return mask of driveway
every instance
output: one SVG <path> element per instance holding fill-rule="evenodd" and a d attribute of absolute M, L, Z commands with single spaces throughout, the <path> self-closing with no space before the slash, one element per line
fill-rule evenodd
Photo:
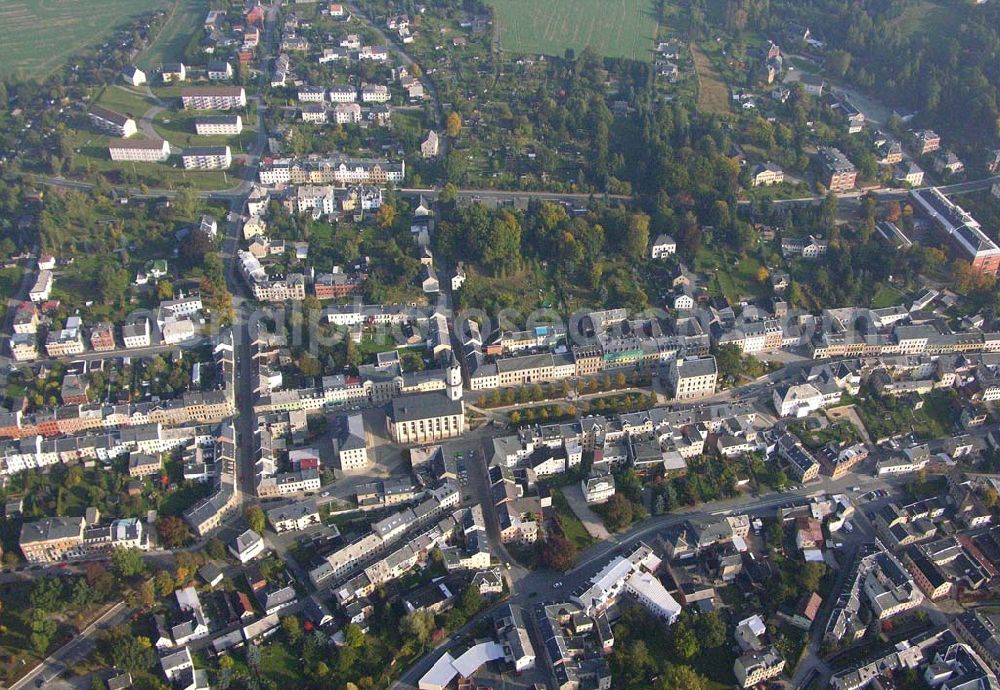
<path fill-rule="evenodd" d="M 574 483 L 561 489 L 564 496 L 573 512 L 581 521 L 591 537 L 601 541 L 609 539 L 611 535 L 604 525 L 601 517 L 594 512 L 586 502 L 579 484 Z"/>

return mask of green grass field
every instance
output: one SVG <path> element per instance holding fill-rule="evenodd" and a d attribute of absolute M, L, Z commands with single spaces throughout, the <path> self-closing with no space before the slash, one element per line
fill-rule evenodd
<path fill-rule="evenodd" d="M 117 27 L 130 18 L 163 7 L 169 8 L 175 1 L 191 3 L 196 0 L 3 0 L 0 4 L 0 46 L 3 46 L 0 61 L 0 74 L 43 77 L 54 70 L 69 58 L 89 46 L 97 45 Z"/>
<path fill-rule="evenodd" d="M 495 10 L 498 34 L 502 48 L 512 52 L 562 56 L 567 48 L 572 48 L 578 53 L 588 45 L 603 56 L 627 58 L 642 61 L 650 61 L 657 28 L 657 17 L 653 0 L 551 0 L 541 3 L 531 0 L 488 0 Z"/>
<path fill-rule="evenodd" d="M 147 71 L 159 69 L 163 63 L 180 61 L 190 39 L 200 28 L 208 9 L 208 0 L 174 0 L 169 18 L 154 41 L 137 59 L 138 66 Z"/>

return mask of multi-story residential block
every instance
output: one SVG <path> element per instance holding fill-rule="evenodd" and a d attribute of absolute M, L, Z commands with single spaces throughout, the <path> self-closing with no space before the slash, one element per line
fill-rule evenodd
<path fill-rule="evenodd" d="M 164 83 L 172 83 L 186 80 L 187 76 L 186 66 L 182 63 L 165 63 L 161 70 L 161 77 Z"/>
<path fill-rule="evenodd" d="M 59 357 L 80 354 L 85 350 L 79 327 L 68 327 L 63 329 L 49 331 L 47 335 L 45 345 L 47 353 L 49 357 Z"/>
<path fill-rule="evenodd" d="M 122 328 L 122 335 L 124 346 L 128 349 L 142 348 L 151 346 L 151 320 L 145 317 L 141 317 L 133 323 L 125 324 Z"/>
<path fill-rule="evenodd" d="M 206 170 L 227 169 L 232 165 L 232 156 L 230 146 L 191 147 L 186 149 L 181 154 L 183 166 L 186 169 Z"/>
<path fill-rule="evenodd" d="M 82 545 L 85 522 L 83 517 L 45 518 L 23 524 L 19 540 L 19 546 L 26 560 L 31 563 L 49 563 L 61 561 L 71 551 Z"/>
<path fill-rule="evenodd" d="M 327 92 L 330 101 L 334 103 L 352 103 L 357 102 L 358 92 L 355 87 L 347 85 L 332 85 Z"/>
<path fill-rule="evenodd" d="M 911 131 L 910 141 L 914 155 L 921 156 L 931 153 L 940 149 L 941 142 L 941 138 L 935 131 L 928 129 Z"/>
<path fill-rule="evenodd" d="M 615 493 L 615 483 L 613 475 L 609 473 L 597 471 L 592 471 L 589 477 L 581 481 L 581 488 L 587 504 L 601 504 L 607 502 Z"/>
<path fill-rule="evenodd" d="M 439 136 L 434 130 L 430 130 L 426 138 L 421 144 L 421 154 L 423 158 L 427 159 L 437 157 L 440 146 Z"/>
<path fill-rule="evenodd" d="M 210 116 L 203 116 L 195 118 L 195 130 L 198 135 L 203 136 L 235 135 L 241 133 L 243 129 L 243 125 L 241 117 L 238 113 L 232 115 Z"/>
<path fill-rule="evenodd" d="M 320 300 L 335 299 L 358 293 L 364 284 L 359 278 L 340 272 L 329 273 L 317 275 L 313 283 L 313 287 L 316 298 Z"/>
<path fill-rule="evenodd" d="M 308 103 L 302 106 L 300 115 L 303 122 L 311 124 L 326 124 L 328 121 L 328 113 L 325 106 L 319 103 Z"/>
<path fill-rule="evenodd" d="M 676 241 L 669 235 L 665 234 L 661 234 L 656 237 L 651 246 L 651 259 L 660 259 L 675 254 L 677 250 L 677 246 Z"/>
<path fill-rule="evenodd" d="M 229 80 L 233 78 L 233 69 L 231 64 L 227 61 L 213 61 L 208 64 L 207 71 L 207 76 L 209 80 L 214 81 Z"/>
<path fill-rule="evenodd" d="M 88 113 L 88 116 L 91 122 L 100 129 L 117 137 L 127 138 L 137 133 L 137 128 L 135 120 L 130 116 L 121 114 L 98 105 L 93 105 Z"/>
<path fill-rule="evenodd" d="M 114 328 L 112 324 L 108 322 L 100 322 L 92 328 L 90 337 L 91 349 L 97 352 L 103 352 L 115 350 L 116 346 L 114 335 Z"/>
<path fill-rule="evenodd" d="M 734 663 L 733 671 L 741 688 L 749 688 L 763 683 L 778 676 L 783 672 L 786 662 L 773 646 L 761 651 L 750 651 L 737 658 Z"/>
<path fill-rule="evenodd" d="M 820 169 L 824 176 L 824 183 L 831 192 L 842 192 L 854 188 L 856 182 L 857 172 L 855 166 L 840 150 L 833 147 L 821 147 L 818 152 L 817 159 Z"/>
<path fill-rule="evenodd" d="M 182 89 L 181 96 L 184 109 L 205 110 L 227 110 L 244 107 L 247 101 L 244 88 L 237 86 L 218 86 L 214 87 L 191 87 Z"/>
<path fill-rule="evenodd" d="M 265 547 L 263 538 L 259 534 L 252 530 L 248 529 L 238 535 L 233 542 L 228 546 L 229 550 L 241 563 L 245 564 L 252 560 L 262 553 Z"/>
<path fill-rule="evenodd" d="M 812 455 L 793 434 L 786 433 L 779 438 L 776 445 L 778 455 L 796 481 L 804 483 L 816 479 L 819 473 L 820 465 Z"/>
<path fill-rule="evenodd" d="M 34 334 L 38 332 L 39 316 L 38 310 L 33 302 L 28 301 L 20 303 L 14 308 L 13 325 L 13 330 L 15 334 Z"/>
<path fill-rule="evenodd" d="M 51 270 L 40 270 L 32 287 L 29 292 L 29 298 L 31 302 L 36 303 L 48 300 L 50 296 L 54 278 Z"/>
<path fill-rule="evenodd" d="M 756 164 L 751 171 L 751 178 L 752 186 L 766 186 L 783 183 L 784 179 L 784 173 L 780 166 L 770 162 Z"/>
<path fill-rule="evenodd" d="M 170 145 L 166 140 L 156 139 L 124 139 L 118 138 L 109 140 L 108 147 L 110 157 L 112 161 L 161 162 L 167 160 L 171 153 Z"/>
<path fill-rule="evenodd" d="M 946 197 L 936 188 L 911 190 L 910 197 L 914 202 L 915 210 L 931 219 L 934 226 L 960 254 L 962 258 L 970 262 L 973 268 L 980 272 L 996 276 L 1000 267 L 1000 247 L 984 233 L 980 224 L 966 211 Z"/>
<path fill-rule="evenodd" d="M 362 118 L 362 108 L 356 103 L 337 103 L 334 109 L 335 120 L 337 124 L 355 124 L 360 122 Z"/>
<path fill-rule="evenodd" d="M 390 100 L 391 94 L 388 87 L 384 85 L 364 84 L 361 89 L 361 101 L 367 103 L 385 103 Z"/>
<path fill-rule="evenodd" d="M 667 382 L 673 398 L 679 400 L 689 400 L 714 394 L 717 380 L 718 371 L 716 361 L 713 356 L 672 360 L 667 371 Z"/>
<path fill-rule="evenodd" d="M 367 430 L 365 428 L 363 415 L 358 413 L 350 415 L 344 419 L 342 428 L 336 439 L 336 448 L 342 471 L 347 471 L 366 468 L 370 463 L 368 452 Z"/>
<path fill-rule="evenodd" d="M 279 533 L 289 531 L 295 531 L 305 529 L 310 526 L 320 524 L 320 517 L 315 499 L 310 499 L 271 509 L 267 511 L 267 517 L 274 530 Z"/>
<path fill-rule="evenodd" d="M 265 159 L 259 170 L 259 181 L 265 185 L 288 184 L 340 184 L 344 185 L 367 184 L 383 185 L 388 182 L 396 184 L 403 183 L 405 176 L 405 162 L 391 163 L 387 160 L 375 159 L 327 158 L 311 156 L 299 159 Z"/>
<path fill-rule="evenodd" d="M 35 334 L 14 334 L 9 341 L 9 348 L 11 356 L 14 360 L 19 362 L 36 360 L 39 355 L 36 336 Z"/>
<path fill-rule="evenodd" d="M 323 103 L 326 97 L 326 91 L 324 87 L 306 86 L 301 86 L 298 90 L 297 95 L 299 102 Z"/>

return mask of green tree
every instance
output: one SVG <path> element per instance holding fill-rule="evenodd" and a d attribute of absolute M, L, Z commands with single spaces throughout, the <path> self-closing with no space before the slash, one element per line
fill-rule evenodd
<path fill-rule="evenodd" d="M 206 552 L 209 557 L 214 560 L 225 560 L 227 557 L 227 552 L 225 546 L 221 540 L 216 537 L 212 537 L 206 544 Z"/>
<path fill-rule="evenodd" d="M 463 593 L 461 600 L 461 607 L 466 616 L 471 617 L 479 611 L 483 603 L 482 595 L 478 588 L 470 585 L 466 589 Z"/>
<path fill-rule="evenodd" d="M 98 649 L 108 663 L 118 669 L 134 673 L 145 671 L 151 667 L 155 658 L 150 638 L 134 635 L 129 625 L 120 625 L 99 634 L 98 641 Z"/>
<path fill-rule="evenodd" d="M 700 650 L 698 639 L 691 627 L 685 621 L 681 620 L 674 624 L 671 630 L 671 644 L 674 654 L 678 657 L 684 660 L 690 660 L 694 658 L 699 654 Z"/>
<path fill-rule="evenodd" d="M 302 639 L 302 626 L 301 622 L 297 616 L 289 615 L 281 619 L 281 623 L 282 629 L 291 644 L 296 644 Z"/>
<path fill-rule="evenodd" d="M 609 531 L 616 532 L 628 527 L 633 522 L 633 509 L 631 501 L 622 493 L 616 493 L 608 500 L 603 509 L 605 521 L 605 525 Z"/>
<path fill-rule="evenodd" d="M 420 646 L 425 646 L 430 640 L 435 627 L 434 614 L 428 610 L 424 609 L 419 609 L 408 614 L 402 619 L 401 626 L 401 630 L 406 637 L 410 637 L 416 641 Z"/>
<path fill-rule="evenodd" d="M 265 528 L 266 520 L 264 513 L 260 506 L 256 505 L 250 505 L 245 511 L 245 515 L 249 528 L 259 534 L 263 534 Z"/>
<path fill-rule="evenodd" d="M 709 686 L 705 678 L 701 676 L 689 666 L 683 665 L 669 664 L 662 675 L 660 681 L 659 690 L 708 690 Z"/>
<path fill-rule="evenodd" d="M 798 583 L 801 591 L 808 592 L 814 592 L 818 591 L 821 581 L 826 572 L 826 567 L 824 563 L 816 562 L 808 562 L 798 567 Z"/>
<path fill-rule="evenodd" d="M 637 261 L 643 258 L 649 245 L 650 233 L 650 217 L 642 213 L 631 214 L 629 219 L 624 246 L 625 255 L 635 261 Z"/>
<path fill-rule="evenodd" d="M 128 579 L 140 575 L 144 572 L 146 567 L 142 557 L 142 551 L 136 548 L 117 548 L 112 552 L 111 563 L 113 572 L 121 579 Z"/>
<path fill-rule="evenodd" d="M 696 621 L 696 629 L 698 640 L 701 646 L 705 648 L 717 648 L 726 642 L 726 625 L 717 609 L 705 614 L 699 615 Z"/>

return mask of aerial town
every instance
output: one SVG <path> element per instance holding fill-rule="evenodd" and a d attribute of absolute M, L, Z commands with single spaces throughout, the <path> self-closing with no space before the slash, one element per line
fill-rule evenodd
<path fill-rule="evenodd" d="M 35 0 L 0 8 L 0 397 L 0 686 L 14 690 L 1000 690 L 1000 3 L 995 0 L 769 0 L 562 0 L 535 7 L 516 0 L 274 0 L 72 0 L 55 9 Z"/>

